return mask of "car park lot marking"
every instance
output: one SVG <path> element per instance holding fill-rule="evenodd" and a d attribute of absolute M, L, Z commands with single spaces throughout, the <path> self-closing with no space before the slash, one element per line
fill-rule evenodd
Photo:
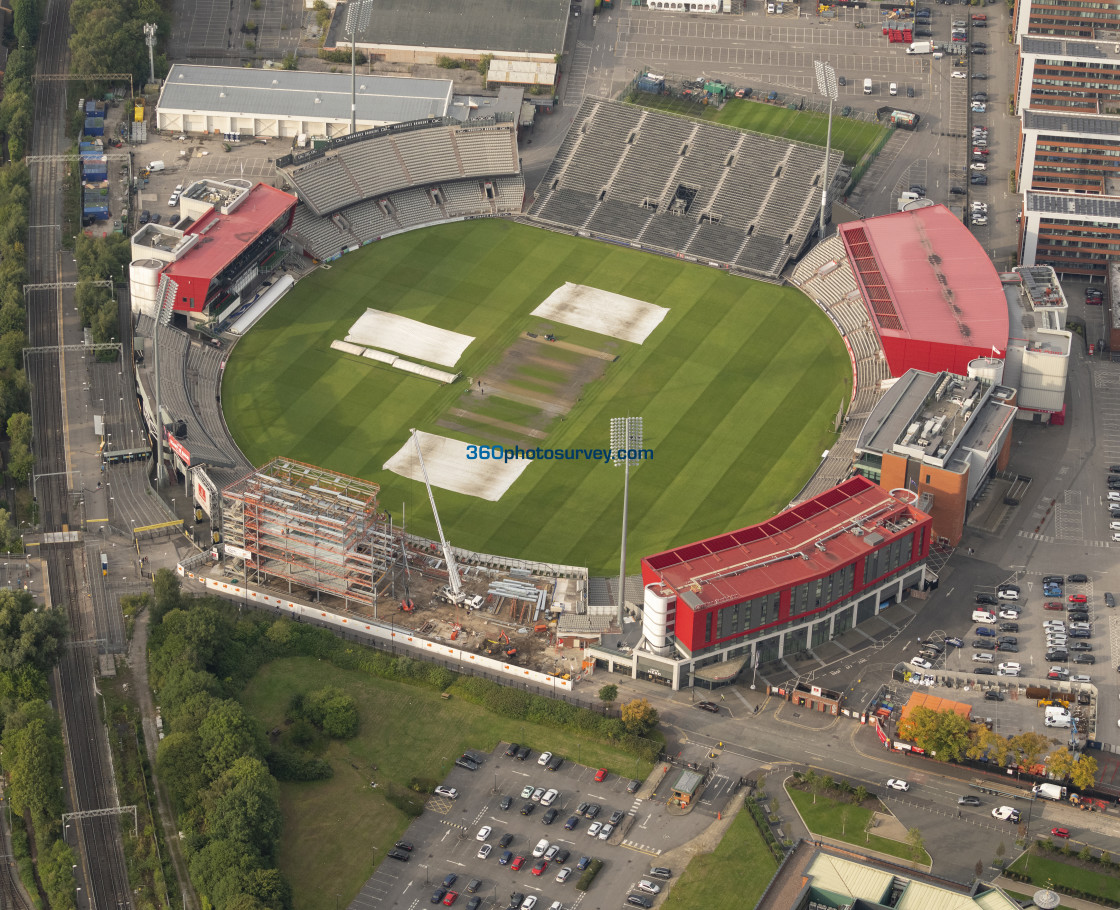
<path fill-rule="evenodd" d="M 463 831 L 467 831 L 468 829 L 466 825 L 456 822 L 449 821 L 445 819 L 440 819 L 441 823 L 445 825 L 449 828 L 451 828 Z"/>
<path fill-rule="evenodd" d="M 620 846 L 638 852 L 653 856 L 657 856 L 661 854 L 662 850 L 658 848 L 652 847 L 629 840 L 623 840 Z"/>

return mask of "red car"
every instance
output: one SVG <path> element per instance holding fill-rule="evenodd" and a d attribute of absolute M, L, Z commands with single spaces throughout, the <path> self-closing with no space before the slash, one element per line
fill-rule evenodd
<path fill-rule="evenodd" d="M 1068 602 L 1072 604 L 1083 604 L 1087 603 L 1087 596 L 1080 594 L 1068 595 Z"/>
<path fill-rule="evenodd" d="M 1049 601 L 1044 604 L 1044 610 L 1064 611 L 1065 606 L 1062 602 L 1054 601 Z"/>
<path fill-rule="evenodd" d="M 985 148 L 973 147 L 973 154 L 977 154 L 979 155 L 986 156 L 990 154 L 990 150 Z"/>
<path fill-rule="evenodd" d="M 452 891 L 448 891 L 442 902 L 445 906 L 450 906 L 454 903 L 458 896 L 458 892 Z"/>
<path fill-rule="evenodd" d="M 511 865 L 511 870 L 517 871 L 521 869 L 525 861 L 523 856 L 516 856 L 513 861 Z"/>
<path fill-rule="evenodd" d="M 538 876 L 542 875 L 545 870 L 547 870 L 549 863 L 546 859 L 539 860 L 533 865 L 531 870 L 533 875 Z"/>
<path fill-rule="evenodd" d="M 1060 827 L 1055 827 L 1051 829 L 1050 834 L 1054 837 L 1067 839 L 1070 837 L 1070 833 L 1067 829 Z"/>
<path fill-rule="evenodd" d="M 597 782 L 602 782 L 606 777 L 608 772 L 606 768 L 599 768 L 596 773 L 594 779 Z"/>

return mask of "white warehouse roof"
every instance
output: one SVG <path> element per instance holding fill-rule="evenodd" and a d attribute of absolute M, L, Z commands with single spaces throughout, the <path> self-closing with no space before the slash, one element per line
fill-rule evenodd
<path fill-rule="evenodd" d="M 157 113 L 198 113 L 291 120 L 349 122 L 351 114 L 351 79 L 349 73 L 323 73 L 236 67 L 201 66 L 176 64 L 170 69 L 157 105 Z M 446 116 L 451 102 L 453 82 L 448 80 L 358 74 L 356 97 L 357 119 L 362 122 L 393 123 Z"/>

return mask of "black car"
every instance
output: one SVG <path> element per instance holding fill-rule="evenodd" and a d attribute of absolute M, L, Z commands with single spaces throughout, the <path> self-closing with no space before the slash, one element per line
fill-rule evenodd
<path fill-rule="evenodd" d="M 505 833 L 499 840 L 499 845 L 502 849 L 507 848 L 514 838 L 514 835 L 511 833 Z"/>
<path fill-rule="evenodd" d="M 1017 644 L 1017 637 L 1008 635 L 1006 635 L 997 637 L 997 642 L 1001 644 Z"/>
<path fill-rule="evenodd" d="M 609 824 L 616 825 L 620 823 L 624 817 L 624 813 L 619 810 L 615 810 L 611 815 L 609 819 Z"/>
<path fill-rule="evenodd" d="M 912 86 L 908 86 L 906 90 L 906 95 L 911 98 L 915 97 L 915 91 Z"/>
<path fill-rule="evenodd" d="M 556 808 L 549 808 L 542 818 L 543 825 L 551 825 L 559 813 Z"/>
<path fill-rule="evenodd" d="M 1078 574 L 1070 574 L 1068 577 L 1068 581 L 1072 583 L 1087 583 L 1089 580 L 1088 576 L 1084 574 L 1076 573 Z"/>
<path fill-rule="evenodd" d="M 649 876 L 664 879 L 669 879 L 672 875 L 671 869 L 663 867 L 652 867 L 648 874 Z"/>
<path fill-rule="evenodd" d="M 988 185 L 988 179 L 986 175 L 980 174 L 975 174 L 970 177 L 970 183 L 973 185 Z"/>
<path fill-rule="evenodd" d="M 529 746 L 524 746 L 519 749 L 516 756 L 517 760 L 521 761 L 525 761 L 531 754 L 531 750 Z"/>
<path fill-rule="evenodd" d="M 627 793 L 632 794 L 636 792 L 639 788 L 641 784 L 640 780 L 634 779 L 630 781 L 627 787 Z"/>
<path fill-rule="evenodd" d="M 995 675 L 995 670 L 990 667 L 980 667 L 975 670 L 976 675 Z"/>
<path fill-rule="evenodd" d="M 1095 664 L 1095 657 L 1092 653 L 1078 652 L 1073 656 L 1073 662 L 1079 664 L 1086 664 L 1091 665 Z"/>
<path fill-rule="evenodd" d="M 577 827 L 579 818 L 577 815 L 571 815 L 567 820 L 564 826 L 566 830 L 573 830 Z"/>
<path fill-rule="evenodd" d="M 1091 638 L 1091 631 L 1080 629 L 1073 629 L 1068 632 L 1070 638 L 1086 639 Z"/>
<path fill-rule="evenodd" d="M 511 796 L 507 795 L 502 798 L 500 805 L 501 810 L 508 810 L 512 805 L 513 800 Z"/>
<path fill-rule="evenodd" d="M 1113 608 L 1116 606 L 1116 601 L 1114 595 L 1110 592 L 1105 592 L 1103 596 L 1106 607 Z"/>
<path fill-rule="evenodd" d="M 986 55 L 986 48 L 978 47 L 974 47 L 972 51 L 974 55 L 982 56 Z"/>
<path fill-rule="evenodd" d="M 472 771 L 477 771 L 480 766 L 476 763 L 465 757 L 461 757 L 455 760 L 455 765 Z"/>
<path fill-rule="evenodd" d="M 965 188 L 957 186 L 950 187 L 950 194 L 957 195 L 962 195 L 967 192 Z"/>
<path fill-rule="evenodd" d="M 984 42 L 973 42 L 973 48 L 987 48 L 987 44 Z"/>
<path fill-rule="evenodd" d="M 982 805 L 981 801 L 977 796 L 971 795 L 965 795 L 958 798 L 957 804 L 965 806 L 978 806 Z"/>
<path fill-rule="evenodd" d="M 1019 649 L 1017 644 L 1007 644 L 997 643 L 994 649 L 1002 653 L 1018 653 Z"/>
<path fill-rule="evenodd" d="M 927 28 L 915 28 L 912 33 L 914 37 L 918 38 L 925 37 L 932 37 L 932 31 Z"/>
<path fill-rule="evenodd" d="M 998 691 L 992 690 L 985 693 L 985 700 L 996 701 L 1004 701 L 1004 695 Z"/>
<path fill-rule="evenodd" d="M 512 742 L 505 752 L 505 757 L 514 757 L 517 755 L 521 745 Z"/>
<path fill-rule="evenodd" d="M 1109 472 L 1114 473 L 1120 473 L 1120 465 L 1115 465 L 1109 465 Z"/>
<path fill-rule="evenodd" d="M 509 903 L 510 910 L 517 910 L 525 899 L 525 894 L 518 892 L 512 892 L 510 898 L 510 905 Z"/>
<path fill-rule="evenodd" d="M 465 906 L 465 910 L 478 910 L 482 902 L 482 898 L 475 896 L 469 900 Z"/>
<path fill-rule="evenodd" d="M 501 855 L 498 861 L 500 865 L 508 865 L 512 861 L 513 855 L 512 851 L 506 850 Z"/>
<path fill-rule="evenodd" d="M 971 78 L 975 81 L 976 80 L 988 80 L 988 74 L 982 72 L 980 73 L 973 73 Z"/>
<path fill-rule="evenodd" d="M 1076 641 L 1069 644 L 1069 649 L 1075 652 L 1088 652 L 1092 651 L 1092 645 L 1084 641 Z"/>
<path fill-rule="evenodd" d="M 1064 661 L 1068 659 L 1068 651 L 1064 649 L 1052 649 L 1045 652 L 1045 659 L 1048 661 Z"/>
<path fill-rule="evenodd" d="M 583 871 L 587 869 L 591 862 L 593 858 L 586 856 L 581 856 L 580 860 L 577 862 L 576 869 L 579 871 Z"/>
<path fill-rule="evenodd" d="M 590 806 L 590 803 L 586 802 L 582 802 L 576 807 L 575 811 L 576 815 L 582 816 L 586 815 L 586 813 Z"/>
<path fill-rule="evenodd" d="M 993 595 L 982 593 L 975 596 L 975 603 L 983 605 L 998 605 L 999 603 L 998 599 Z"/>
<path fill-rule="evenodd" d="M 1090 614 L 1083 612 L 1075 612 L 1067 614 L 1070 622 L 1090 622 Z"/>
<path fill-rule="evenodd" d="M 719 713 L 719 705 L 713 702 L 707 701 L 702 701 L 695 704 L 697 708 L 713 713 Z"/>
<path fill-rule="evenodd" d="M 1060 585 L 1065 583 L 1065 577 L 1061 575 L 1045 575 L 1042 579 L 1043 584 L 1056 584 Z"/>
<path fill-rule="evenodd" d="M 653 905 L 652 899 L 644 895 L 635 893 L 630 893 L 627 898 L 627 902 L 628 904 L 645 908 L 651 908 Z"/>
<path fill-rule="evenodd" d="M 408 862 L 411 856 L 406 852 L 394 849 L 389 851 L 387 854 L 388 857 L 403 862 Z"/>
<path fill-rule="evenodd" d="M 589 804 L 584 813 L 585 817 L 589 819 L 594 819 L 601 813 L 601 806 L 597 804 Z"/>
<path fill-rule="evenodd" d="M 415 848 L 411 842 L 401 840 L 395 843 L 394 846 L 395 848 L 409 852 L 410 852 Z"/>
<path fill-rule="evenodd" d="M 977 102 L 987 102 L 988 98 L 987 93 L 983 92 L 977 92 L 972 95 L 972 101 Z"/>
<path fill-rule="evenodd" d="M 973 23 L 973 28 L 986 28 L 987 24 L 985 21 L 977 21 Z"/>
<path fill-rule="evenodd" d="M 447 889 L 450 889 L 455 883 L 457 879 L 457 873 L 449 873 L 442 882 L 442 886 Z"/>
<path fill-rule="evenodd" d="M 557 755 L 553 755 L 546 767 L 548 771 L 556 771 L 561 767 L 564 761 L 563 757 Z"/>
<path fill-rule="evenodd" d="M 925 196 L 926 192 L 926 188 L 922 185 L 909 185 L 909 192 L 914 193 L 920 196 Z"/>
<path fill-rule="evenodd" d="M 1005 632 L 1019 632 L 1019 625 L 1015 622 L 1003 622 L 999 624 L 999 630 Z"/>
<path fill-rule="evenodd" d="M 447 889 L 441 887 L 436 889 L 433 893 L 429 903 L 436 905 L 440 904 L 446 895 Z"/>
<path fill-rule="evenodd" d="M 982 639 L 975 639 L 969 644 L 973 649 L 986 650 L 991 647 L 991 643 Z"/>
<path fill-rule="evenodd" d="M 562 864 L 567 861 L 570 855 L 570 851 L 566 849 L 559 850 L 554 858 L 554 862 L 558 865 Z"/>
<path fill-rule="evenodd" d="M 522 807 L 520 811 L 520 815 L 526 816 L 531 815 L 535 808 L 535 804 L 531 802 L 526 802 Z"/>

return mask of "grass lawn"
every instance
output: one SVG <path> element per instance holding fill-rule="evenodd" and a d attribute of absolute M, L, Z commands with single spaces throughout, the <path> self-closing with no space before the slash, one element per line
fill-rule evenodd
<path fill-rule="evenodd" d="M 1003 891 L 1012 898 L 1026 905 L 1028 901 L 1033 901 L 1033 896 L 1020 892 L 1013 891 L 1005 888 Z M 1059 904 L 1056 910 L 1072 910 L 1072 908 L 1063 904 Z"/>
<path fill-rule="evenodd" d="M 742 99 L 730 99 L 723 108 L 707 107 L 665 96 L 657 96 L 640 93 L 633 100 L 642 105 L 759 133 L 786 138 L 795 141 L 824 146 L 827 138 L 827 114 L 810 111 L 788 110 L 784 106 Z M 844 164 L 855 165 L 866 152 L 875 145 L 887 128 L 876 123 L 839 117 L 840 107 L 834 107 L 832 142 L 833 148 L 844 152 Z"/>
<path fill-rule="evenodd" d="M 293 887 L 293 906 L 305 910 L 333 910 L 336 892 L 345 907 L 408 825 L 410 819 L 385 800 L 382 790 L 370 788 L 371 779 L 406 786 L 413 777 L 441 779 L 464 748 L 489 751 L 501 740 L 512 740 L 575 758 L 577 741 L 554 729 L 505 719 L 453 697 L 446 701 L 436 692 L 340 669 L 328 662 L 309 658 L 291 658 L 265 665 L 241 694 L 241 701 L 266 731 L 281 726 L 292 695 L 330 685 L 342 688 L 358 700 L 361 720 L 360 734 L 351 741 L 330 743 L 323 754 L 336 772 L 330 781 L 280 784 L 284 823 L 279 865 Z M 579 741 L 578 754 L 582 764 L 605 767 L 622 776 L 648 776 L 650 765 L 593 741 Z M 473 820 L 452 815 L 448 817 L 469 824 Z"/>
<path fill-rule="evenodd" d="M 1033 884 L 1043 887 L 1051 882 L 1055 888 L 1075 890 L 1120 902 L 1120 876 L 1092 868 L 1082 868 L 1073 857 L 1067 859 L 1059 855 L 1034 853 L 1021 855 L 1009 868 L 1013 871 L 1029 875 Z"/>
<path fill-rule="evenodd" d="M 305 278 L 235 346 L 224 374 L 223 403 L 230 430 L 255 465 L 281 455 L 380 482 L 382 503 L 398 518 L 404 502 L 410 531 L 432 537 L 436 533 L 424 486 L 385 471 L 382 466 L 407 440 L 410 426 L 472 442 L 488 442 L 480 415 L 516 423 L 519 404 L 488 413 L 490 404 L 465 394 L 465 382 L 446 386 L 329 349 L 369 306 L 475 336 L 456 368 L 466 377 L 482 376 L 525 331 L 555 331 L 561 340 L 619 354 L 600 377 L 588 383 L 564 420 L 546 426 L 547 439 L 519 439 L 522 447 L 606 447 L 612 416 L 643 415 L 646 446 L 654 458 L 631 471 L 629 508 L 631 572 L 641 556 L 768 518 L 789 503 L 834 441 L 833 417 L 850 395 L 851 369 L 842 341 L 830 321 L 799 291 L 731 276 L 715 269 L 490 218 L 414 231 L 366 247 Z M 531 463 L 499 503 L 437 490 L 440 517 L 452 543 L 483 552 L 587 566 L 597 573 L 618 571 L 622 473 L 600 462 Z M 529 312 L 567 280 L 669 307 L 668 316 L 642 346 L 544 322 Z M 474 408 L 454 431 L 436 424 L 466 401 Z"/>
<path fill-rule="evenodd" d="M 873 812 L 869 809 L 819 796 L 814 806 L 812 794 L 787 787 L 787 791 L 798 809 L 810 832 L 908 860 L 912 860 L 912 852 L 907 844 L 873 835 L 867 836 L 864 832 Z M 924 849 L 920 862 L 929 863 L 930 859 Z M 848 818 L 843 817 L 846 810 Z"/>
<path fill-rule="evenodd" d="M 754 907 L 777 869 L 777 863 L 766 846 L 747 809 L 742 808 L 713 853 L 697 855 L 689 864 L 662 905 L 663 910 L 704 910 L 731 906 Z"/>

